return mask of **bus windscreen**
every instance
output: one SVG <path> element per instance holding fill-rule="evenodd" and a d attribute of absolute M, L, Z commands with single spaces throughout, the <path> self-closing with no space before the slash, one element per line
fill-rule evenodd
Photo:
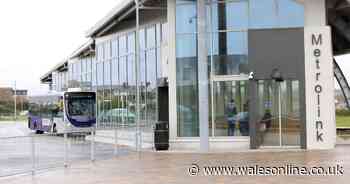
<path fill-rule="evenodd" d="M 67 117 L 71 124 L 72 124 L 77 127 L 89 127 L 95 124 L 96 119 L 95 116 L 95 108 L 96 102 L 95 93 L 67 93 L 65 97 L 66 109 Z"/>

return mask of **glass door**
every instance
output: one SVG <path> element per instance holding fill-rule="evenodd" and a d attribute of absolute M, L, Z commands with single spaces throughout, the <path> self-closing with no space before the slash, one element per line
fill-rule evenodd
<path fill-rule="evenodd" d="M 211 128 L 211 135 L 218 137 L 227 136 L 249 136 L 249 127 L 248 104 L 249 104 L 248 97 L 248 81 L 236 80 L 227 81 L 215 81 L 211 84 L 213 85 L 212 90 L 212 120 L 210 128 Z"/>
<path fill-rule="evenodd" d="M 301 128 L 300 116 L 299 89 L 299 81 L 289 81 L 277 82 L 273 80 L 258 81 L 258 117 L 257 128 L 258 134 L 260 141 L 260 146 L 267 147 L 300 146 L 300 136 Z"/>

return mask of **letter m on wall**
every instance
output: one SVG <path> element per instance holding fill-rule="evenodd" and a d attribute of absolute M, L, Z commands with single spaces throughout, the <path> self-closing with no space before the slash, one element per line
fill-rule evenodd
<path fill-rule="evenodd" d="M 322 34 L 317 34 L 319 35 L 313 34 L 312 35 L 312 44 L 313 46 L 317 46 L 322 45 Z"/>

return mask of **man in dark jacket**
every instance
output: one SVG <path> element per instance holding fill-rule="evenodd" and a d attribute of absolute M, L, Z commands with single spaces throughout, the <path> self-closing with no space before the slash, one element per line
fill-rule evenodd
<path fill-rule="evenodd" d="M 234 136 L 234 134 L 236 122 L 237 108 L 234 100 L 232 99 L 227 105 L 225 109 L 225 114 L 228 124 L 228 136 Z"/>

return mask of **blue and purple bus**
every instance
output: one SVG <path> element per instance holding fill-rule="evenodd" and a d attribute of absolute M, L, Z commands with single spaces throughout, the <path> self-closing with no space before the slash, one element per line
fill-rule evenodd
<path fill-rule="evenodd" d="M 28 128 L 35 131 L 38 135 L 46 132 L 50 133 L 54 133 L 61 134 L 68 131 L 73 131 L 79 129 L 85 129 L 94 127 L 96 123 L 96 92 L 79 92 L 65 92 L 61 93 L 51 92 L 49 94 L 39 97 L 31 98 L 29 103 L 29 107 Z"/>

